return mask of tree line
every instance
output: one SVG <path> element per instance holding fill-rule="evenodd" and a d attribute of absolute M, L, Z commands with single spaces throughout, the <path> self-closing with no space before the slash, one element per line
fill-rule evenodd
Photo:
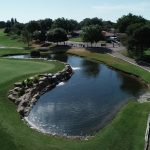
<path fill-rule="evenodd" d="M 72 31 L 78 30 L 82 30 L 83 28 L 83 32 L 81 36 L 83 37 L 83 41 L 92 43 L 101 40 L 102 36 L 101 33 L 102 29 L 104 29 L 108 31 L 116 24 L 110 21 L 104 21 L 101 19 L 96 17 L 94 18 L 87 18 L 81 21 L 82 22 L 78 22 L 75 20 L 71 19 L 59 18 L 55 20 L 49 19 L 50 18 L 47 19 L 35 21 L 34 20 L 27 23 L 26 24 L 20 23 L 15 19 L 13 18 L 10 20 L 6 22 L 0 21 L 0 28 L 5 28 L 4 32 L 8 34 L 8 35 L 15 34 L 19 36 L 22 36 L 24 41 L 30 45 L 30 42 L 32 39 L 40 42 L 47 41 L 45 40 L 52 42 L 57 42 L 55 43 L 62 42 L 68 40 L 67 34 L 68 35 L 69 34 L 73 36 L 77 34 Z M 87 34 L 92 34 L 92 36 L 87 36 Z M 85 32 L 89 32 L 87 33 L 85 35 Z M 95 37 L 94 35 L 95 32 Z"/>
<path fill-rule="evenodd" d="M 81 21 L 82 22 L 78 22 L 75 20 L 71 19 L 59 18 L 55 20 L 53 20 L 49 18 L 41 20 L 35 21 L 34 20 L 24 24 L 23 23 L 19 23 L 16 19 L 12 18 L 12 19 L 6 22 L 2 21 L 0 21 L 0 28 L 5 28 L 4 32 L 8 34 L 8 35 L 15 34 L 19 36 L 22 36 L 24 40 L 28 45 L 29 47 L 31 40 L 35 40 L 41 42 L 48 40 L 47 41 L 58 43 L 58 42 L 62 42 L 68 40 L 68 36 L 66 35 L 72 35 L 77 34 L 73 31 L 78 30 L 82 30 L 81 35 L 82 38 L 84 42 L 96 43 L 101 40 L 104 40 L 104 37 L 102 35 L 102 31 L 110 31 L 111 28 L 115 28 L 116 32 L 125 33 L 127 34 L 127 42 L 128 50 L 129 54 L 139 57 L 143 57 L 144 52 L 150 47 L 150 21 L 145 19 L 141 16 L 134 15 L 130 13 L 127 15 L 125 15 L 118 19 L 116 23 L 114 23 L 110 21 L 105 21 L 100 18 L 94 17 L 96 18 L 87 18 Z"/>

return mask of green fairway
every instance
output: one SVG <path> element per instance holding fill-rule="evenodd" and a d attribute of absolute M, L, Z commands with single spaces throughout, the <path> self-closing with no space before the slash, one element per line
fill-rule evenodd
<path fill-rule="evenodd" d="M 7 36 L 3 31 L 5 30 L 1 29 L 0 30 L 0 46 L 13 47 L 26 47 L 26 45 L 22 42 L 21 38 L 17 37 L 17 38 L 13 36 Z"/>
<path fill-rule="evenodd" d="M 57 66 L 57 62 L 50 63 L 46 62 L 42 62 L 42 63 L 39 61 L 32 61 L 11 59 L 0 59 L 0 71 L 1 69 L 0 76 L 0 84 L 4 83 L 12 79 L 14 79 L 18 77 L 19 76 L 27 75 L 32 73 L 36 73 L 43 72 L 47 70 L 51 71 L 52 73 L 54 69 L 55 71 L 56 69 L 56 71 L 60 69 L 61 68 L 63 68 L 63 64 L 61 64 Z"/>

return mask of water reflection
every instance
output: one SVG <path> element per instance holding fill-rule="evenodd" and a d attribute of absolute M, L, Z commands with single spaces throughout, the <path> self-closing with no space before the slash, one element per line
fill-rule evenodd
<path fill-rule="evenodd" d="M 120 87 L 122 90 L 127 92 L 127 93 L 132 95 L 136 97 L 140 94 L 141 94 L 141 89 L 146 88 L 145 85 L 136 78 L 132 76 L 128 77 L 130 76 L 124 73 L 118 73 L 118 78 L 122 80 Z"/>
<path fill-rule="evenodd" d="M 73 56 L 67 56 L 58 54 L 60 55 L 52 55 L 51 58 L 63 61 L 67 61 L 74 68 L 81 68 L 79 69 L 74 69 L 75 73 L 72 77 L 68 82 L 57 87 L 53 90 L 44 94 L 39 100 L 33 108 L 29 115 L 28 120 L 38 128 L 42 131 L 53 134 L 66 135 L 76 136 L 83 135 L 92 135 L 98 130 L 108 123 L 108 121 L 112 119 L 121 107 L 128 102 L 128 100 L 137 96 L 145 90 L 144 86 L 137 80 L 127 75 L 120 72 L 115 71 L 104 65 L 94 62 L 89 61 L 85 59 Z"/>
<path fill-rule="evenodd" d="M 100 71 L 100 65 L 97 63 L 93 61 L 88 61 L 90 60 L 83 59 L 81 63 L 82 63 L 81 66 L 82 64 L 83 71 L 85 75 L 85 76 L 90 77 L 97 77 L 99 75 Z"/>
<path fill-rule="evenodd" d="M 68 60 L 68 55 L 62 54 L 52 54 L 48 56 L 48 59 L 57 60 L 64 62 L 67 62 Z"/>

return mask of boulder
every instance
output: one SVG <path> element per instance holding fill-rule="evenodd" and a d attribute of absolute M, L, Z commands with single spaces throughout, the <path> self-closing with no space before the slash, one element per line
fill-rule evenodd
<path fill-rule="evenodd" d="M 11 93 L 8 97 L 8 99 L 12 100 L 11 101 L 15 102 L 17 98 L 13 95 Z"/>
<path fill-rule="evenodd" d="M 24 116 L 24 109 L 26 109 L 22 106 L 21 106 L 19 107 L 18 107 L 17 111 L 23 118 Z"/>
<path fill-rule="evenodd" d="M 16 82 L 18 83 L 14 83 L 14 86 L 17 87 L 22 87 L 22 83 L 20 82 Z"/>

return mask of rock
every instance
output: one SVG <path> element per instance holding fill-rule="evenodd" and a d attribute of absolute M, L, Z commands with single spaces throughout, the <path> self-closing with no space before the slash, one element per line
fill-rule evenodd
<path fill-rule="evenodd" d="M 31 107 L 26 107 L 24 110 L 24 116 L 28 116 L 29 113 L 31 109 L 29 108 Z"/>
<path fill-rule="evenodd" d="M 47 77 L 43 77 L 39 79 L 39 83 L 41 81 L 46 81 L 47 79 Z"/>
<path fill-rule="evenodd" d="M 23 118 L 24 116 L 24 109 L 26 109 L 22 106 L 21 106 L 19 107 L 18 107 L 17 111 Z"/>
<path fill-rule="evenodd" d="M 17 87 L 15 87 L 14 90 L 15 91 L 17 92 L 21 90 L 23 88 Z"/>
<path fill-rule="evenodd" d="M 52 77 L 52 83 L 56 83 L 57 81 L 57 79 L 55 75 L 53 76 Z"/>
<path fill-rule="evenodd" d="M 8 99 L 12 100 L 11 101 L 15 102 L 17 98 L 13 95 L 11 93 L 8 97 Z"/>
<path fill-rule="evenodd" d="M 36 94 L 32 97 L 35 99 L 39 99 L 40 98 L 39 93 Z"/>
<path fill-rule="evenodd" d="M 13 85 L 16 87 L 22 87 L 22 83 L 20 82 L 18 82 Z"/>
<path fill-rule="evenodd" d="M 14 102 L 14 103 L 18 105 L 18 109 L 17 110 L 22 117 L 27 116 L 29 112 L 33 106 L 40 97 L 43 94 L 49 90 L 50 90 L 56 87 L 57 84 L 63 81 L 67 80 L 71 77 L 72 73 L 73 72 L 71 66 L 67 64 L 63 70 L 62 71 L 55 74 L 54 75 L 50 74 L 43 74 L 39 75 L 39 81 L 38 83 L 34 83 L 32 87 L 27 87 L 23 89 L 24 91 L 24 95 L 20 96 L 21 95 L 19 94 L 23 87 L 21 82 L 16 83 L 14 84 L 15 88 L 14 89 L 9 91 L 9 93 L 8 98 Z M 34 79 L 32 76 L 30 79 Z M 20 97 L 18 98 L 19 95 Z"/>
<path fill-rule="evenodd" d="M 18 105 L 19 105 L 22 99 L 21 98 L 17 98 L 15 101 L 15 104 Z"/>
<path fill-rule="evenodd" d="M 25 101 L 21 101 L 20 105 L 24 107 L 27 107 L 29 103 L 29 100 L 23 100 Z"/>
<path fill-rule="evenodd" d="M 52 77 L 53 75 L 52 74 L 48 74 L 48 77 Z"/>

